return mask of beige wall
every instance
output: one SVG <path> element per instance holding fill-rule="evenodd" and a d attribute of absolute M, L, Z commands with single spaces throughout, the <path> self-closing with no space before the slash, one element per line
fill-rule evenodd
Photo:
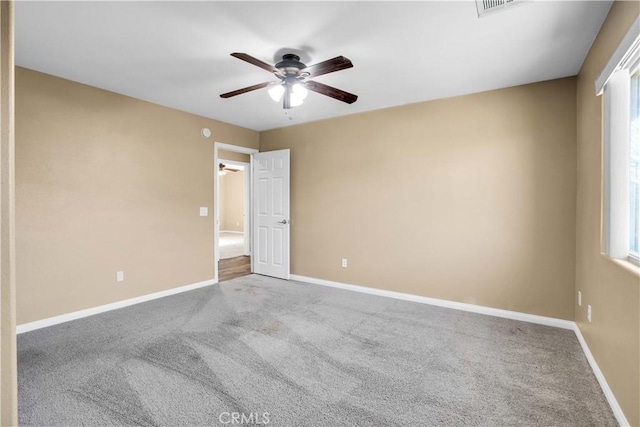
<path fill-rule="evenodd" d="M 226 211 L 223 206 L 224 201 L 226 198 L 226 175 L 222 176 L 218 175 L 218 204 L 219 202 L 218 211 L 218 219 L 220 226 L 219 230 L 224 230 L 223 226 L 226 225 L 227 220 L 226 219 Z"/>
<path fill-rule="evenodd" d="M 222 162 L 225 160 L 229 160 L 250 163 L 250 155 L 242 153 L 235 152 L 224 150 L 218 149 L 218 159 L 223 159 Z"/>
<path fill-rule="evenodd" d="M 220 219 L 220 231 L 244 231 L 244 210 L 245 174 L 243 170 L 235 173 L 228 173 L 220 178 L 220 195 L 219 199 L 220 203 L 219 209 Z"/>
<path fill-rule="evenodd" d="M 612 54 L 633 21 L 640 12 L 640 2 L 615 2 L 578 76 L 577 97 L 577 139 L 578 143 L 577 206 L 577 275 L 576 288 L 583 293 L 583 307 L 575 306 L 575 318 L 593 354 L 631 425 L 640 426 L 640 280 L 637 269 L 627 269 L 600 254 L 602 183 L 601 167 L 602 157 L 602 97 L 595 97 L 594 81 Z M 586 322 L 586 304 L 592 305 L 593 323 Z"/>
<path fill-rule="evenodd" d="M 291 148 L 291 269 L 295 274 L 572 320 L 575 276 L 575 202 L 576 146 L 575 123 L 575 77 L 552 81 L 394 108 L 273 130 L 261 133 L 260 151 Z M 348 258 L 349 268 L 340 268 L 341 258 Z"/>
<path fill-rule="evenodd" d="M 206 280 L 213 279 L 213 215 L 199 217 L 199 206 L 213 207 L 214 141 L 257 148 L 259 136 L 256 132 L 17 67 L 16 73 L 17 277 L 17 315 L 19 324 Z M 206 126 L 212 130 L 213 136 L 205 141 L 200 135 L 200 129 Z M 117 270 L 124 270 L 125 281 L 117 284 L 115 277 Z"/>
<path fill-rule="evenodd" d="M 14 16 L 14 2 L 2 1 L 0 5 L 0 106 L 0 167 L 0 301 L 0 351 L 1 355 L 0 374 L 0 425 L 4 426 L 17 425 L 17 367 L 15 326 L 16 326 L 15 236 L 14 151 L 15 147 L 14 132 Z"/>

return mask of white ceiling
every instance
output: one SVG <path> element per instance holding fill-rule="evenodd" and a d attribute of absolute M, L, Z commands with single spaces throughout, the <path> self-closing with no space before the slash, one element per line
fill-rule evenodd
<path fill-rule="evenodd" d="M 611 5 L 611 1 L 533 1 L 478 19 L 475 2 L 170 2 L 155 2 L 18 2 L 16 6 L 16 63 L 21 66 L 170 107 L 257 130 L 263 130 L 371 110 L 576 75 Z M 319 81 L 359 95 L 358 101 L 350 105 L 311 92 L 303 106 L 290 110 L 288 117 L 280 104 L 273 103 L 264 89 L 222 100 L 219 94 L 261 82 L 275 80 L 268 72 L 230 56 L 230 52 L 244 52 L 270 63 L 276 63 L 285 52 L 298 53 L 307 65 L 342 55 L 352 60 L 354 68 L 318 77 Z"/>

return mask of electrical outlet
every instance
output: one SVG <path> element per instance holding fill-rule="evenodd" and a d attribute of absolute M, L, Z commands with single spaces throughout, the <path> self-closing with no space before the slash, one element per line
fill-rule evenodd
<path fill-rule="evenodd" d="M 581 291 L 578 291 L 578 305 L 581 306 L 582 306 L 582 296 Z"/>
<path fill-rule="evenodd" d="M 124 272 L 122 271 L 117 271 L 116 276 L 116 278 L 117 282 L 121 282 L 124 281 Z"/>
<path fill-rule="evenodd" d="M 588 305 L 587 308 L 587 319 L 590 323 L 592 320 L 592 310 L 591 305 Z"/>
<path fill-rule="evenodd" d="M 348 264 L 348 262 L 346 258 L 342 258 L 341 265 L 343 268 L 347 268 Z"/>
<path fill-rule="evenodd" d="M 208 207 L 200 207 L 200 208 L 199 212 L 200 216 L 208 216 Z"/>

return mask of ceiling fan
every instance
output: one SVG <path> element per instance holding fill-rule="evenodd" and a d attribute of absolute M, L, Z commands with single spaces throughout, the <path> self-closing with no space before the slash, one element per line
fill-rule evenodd
<path fill-rule="evenodd" d="M 218 169 L 219 175 L 224 175 L 228 172 L 234 172 L 232 173 L 238 172 L 242 169 L 238 169 L 230 167 L 222 163 L 219 163 L 219 171 Z"/>
<path fill-rule="evenodd" d="M 354 67 L 348 58 L 340 56 L 309 66 L 301 62 L 299 56 L 291 53 L 283 55 L 282 60 L 273 66 L 245 53 L 231 53 L 232 56 L 259 67 L 274 74 L 280 80 L 261 83 L 219 95 L 223 98 L 228 98 L 255 90 L 270 87 L 269 94 L 275 102 L 283 101 L 283 109 L 289 109 L 301 105 L 310 90 L 346 103 L 351 104 L 357 100 L 357 95 L 314 81 L 307 80 L 318 76 Z"/>

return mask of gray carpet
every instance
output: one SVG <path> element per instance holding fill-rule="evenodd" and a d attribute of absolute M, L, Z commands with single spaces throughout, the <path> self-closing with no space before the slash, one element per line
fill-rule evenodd
<path fill-rule="evenodd" d="M 233 413 L 246 425 L 305 426 L 613 426 L 617 424 L 572 331 L 311 285 L 251 275 L 213 286 L 19 335 L 18 340 L 19 374 L 19 423 L 25 425 L 231 425 Z"/>

